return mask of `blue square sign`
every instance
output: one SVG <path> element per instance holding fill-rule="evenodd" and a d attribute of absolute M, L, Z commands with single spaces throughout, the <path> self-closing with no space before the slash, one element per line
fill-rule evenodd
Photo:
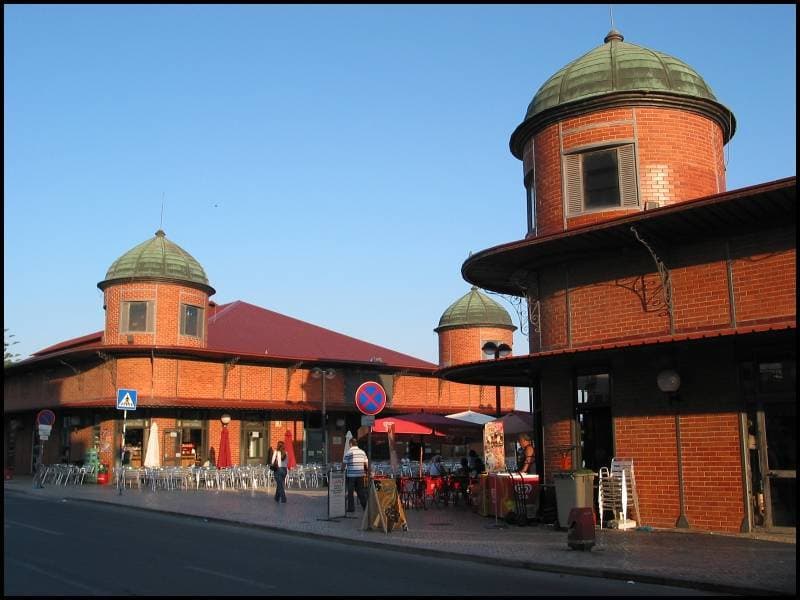
<path fill-rule="evenodd" d="M 137 390 L 119 389 L 117 392 L 117 409 L 124 410 L 136 410 L 137 404 Z"/>

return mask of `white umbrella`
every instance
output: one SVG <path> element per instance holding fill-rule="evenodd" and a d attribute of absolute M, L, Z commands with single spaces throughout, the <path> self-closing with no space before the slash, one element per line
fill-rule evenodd
<path fill-rule="evenodd" d="M 478 424 L 482 425 L 495 419 L 495 417 L 476 412 L 469 410 L 456 413 L 445 416 L 448 418 L 455 419 Z"/>
<path fill-rule="evenodd" d="M 151 425 L 144 461 L 144 467 L 160 467 L 161 465 L 159 444 L 158 435 L 158 426 L 154 420 Z"/>
<path fill-rule="evenodd" d="M 344 462 L 344 454 L 346 454 L 350 446 L 350 441 L 353 437 L 353 435 L 350 430 L 348 430 L 345 437 L 345 441 L 343 455 L 342 462 Z"/>

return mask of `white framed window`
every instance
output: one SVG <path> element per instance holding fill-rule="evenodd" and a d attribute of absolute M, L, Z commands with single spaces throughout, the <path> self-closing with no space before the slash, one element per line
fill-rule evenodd
<path fill-rule="evenodd" d="M 121 310 L 120 333 L 146 333 L 154 331 L 154 305 L 153 301 L 123 301 L 121 304 Z"/>
<path fill-rule="evenodd" d="M 203 325 L 204 309 L 194 305 L 180 304 L 180 333 L 185 336 L 202 337 L 203 333 Z"/>
<path fill-rule="evenodd" d="M 572 216 L 616 208 L 634 208 L 639 206 L 638 181 L 636 174 L 635 148 L 632 143 L 617 146 L 589 150 L 568 154 L 563 157 L 565 186 L 568 216 Z"/>

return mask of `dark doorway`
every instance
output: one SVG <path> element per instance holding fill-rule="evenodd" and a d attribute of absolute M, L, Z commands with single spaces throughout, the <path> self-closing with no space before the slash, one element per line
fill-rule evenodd
<path fill-rule="evenodd" d="M 609 373 L 599 373 L 598 374 L 580 375 L 576 377 L 576 430 L 578 462 L 579 467 L 598 472 L 601 467 L 609 467 L 614 454 L 613 429 L 611 410 L 611 385 Z"/>

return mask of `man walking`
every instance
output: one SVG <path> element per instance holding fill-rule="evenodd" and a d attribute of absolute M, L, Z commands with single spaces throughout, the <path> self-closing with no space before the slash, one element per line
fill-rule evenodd
<path fill-rule="evenodd" d="M 357 440 L 354 438 L 350 440 L 350 447 L 344 455 L 343 460 L 345 467 L 347 499 L 346 512 L 355 512 L 353 492 L 355 491 L 361 505 L 362 509 L 366 509 L 367 501 L 367 495 L 364 480 L 367 473 L 368 463 L 368 459 L 364 451 L 359 448 Z"/>

